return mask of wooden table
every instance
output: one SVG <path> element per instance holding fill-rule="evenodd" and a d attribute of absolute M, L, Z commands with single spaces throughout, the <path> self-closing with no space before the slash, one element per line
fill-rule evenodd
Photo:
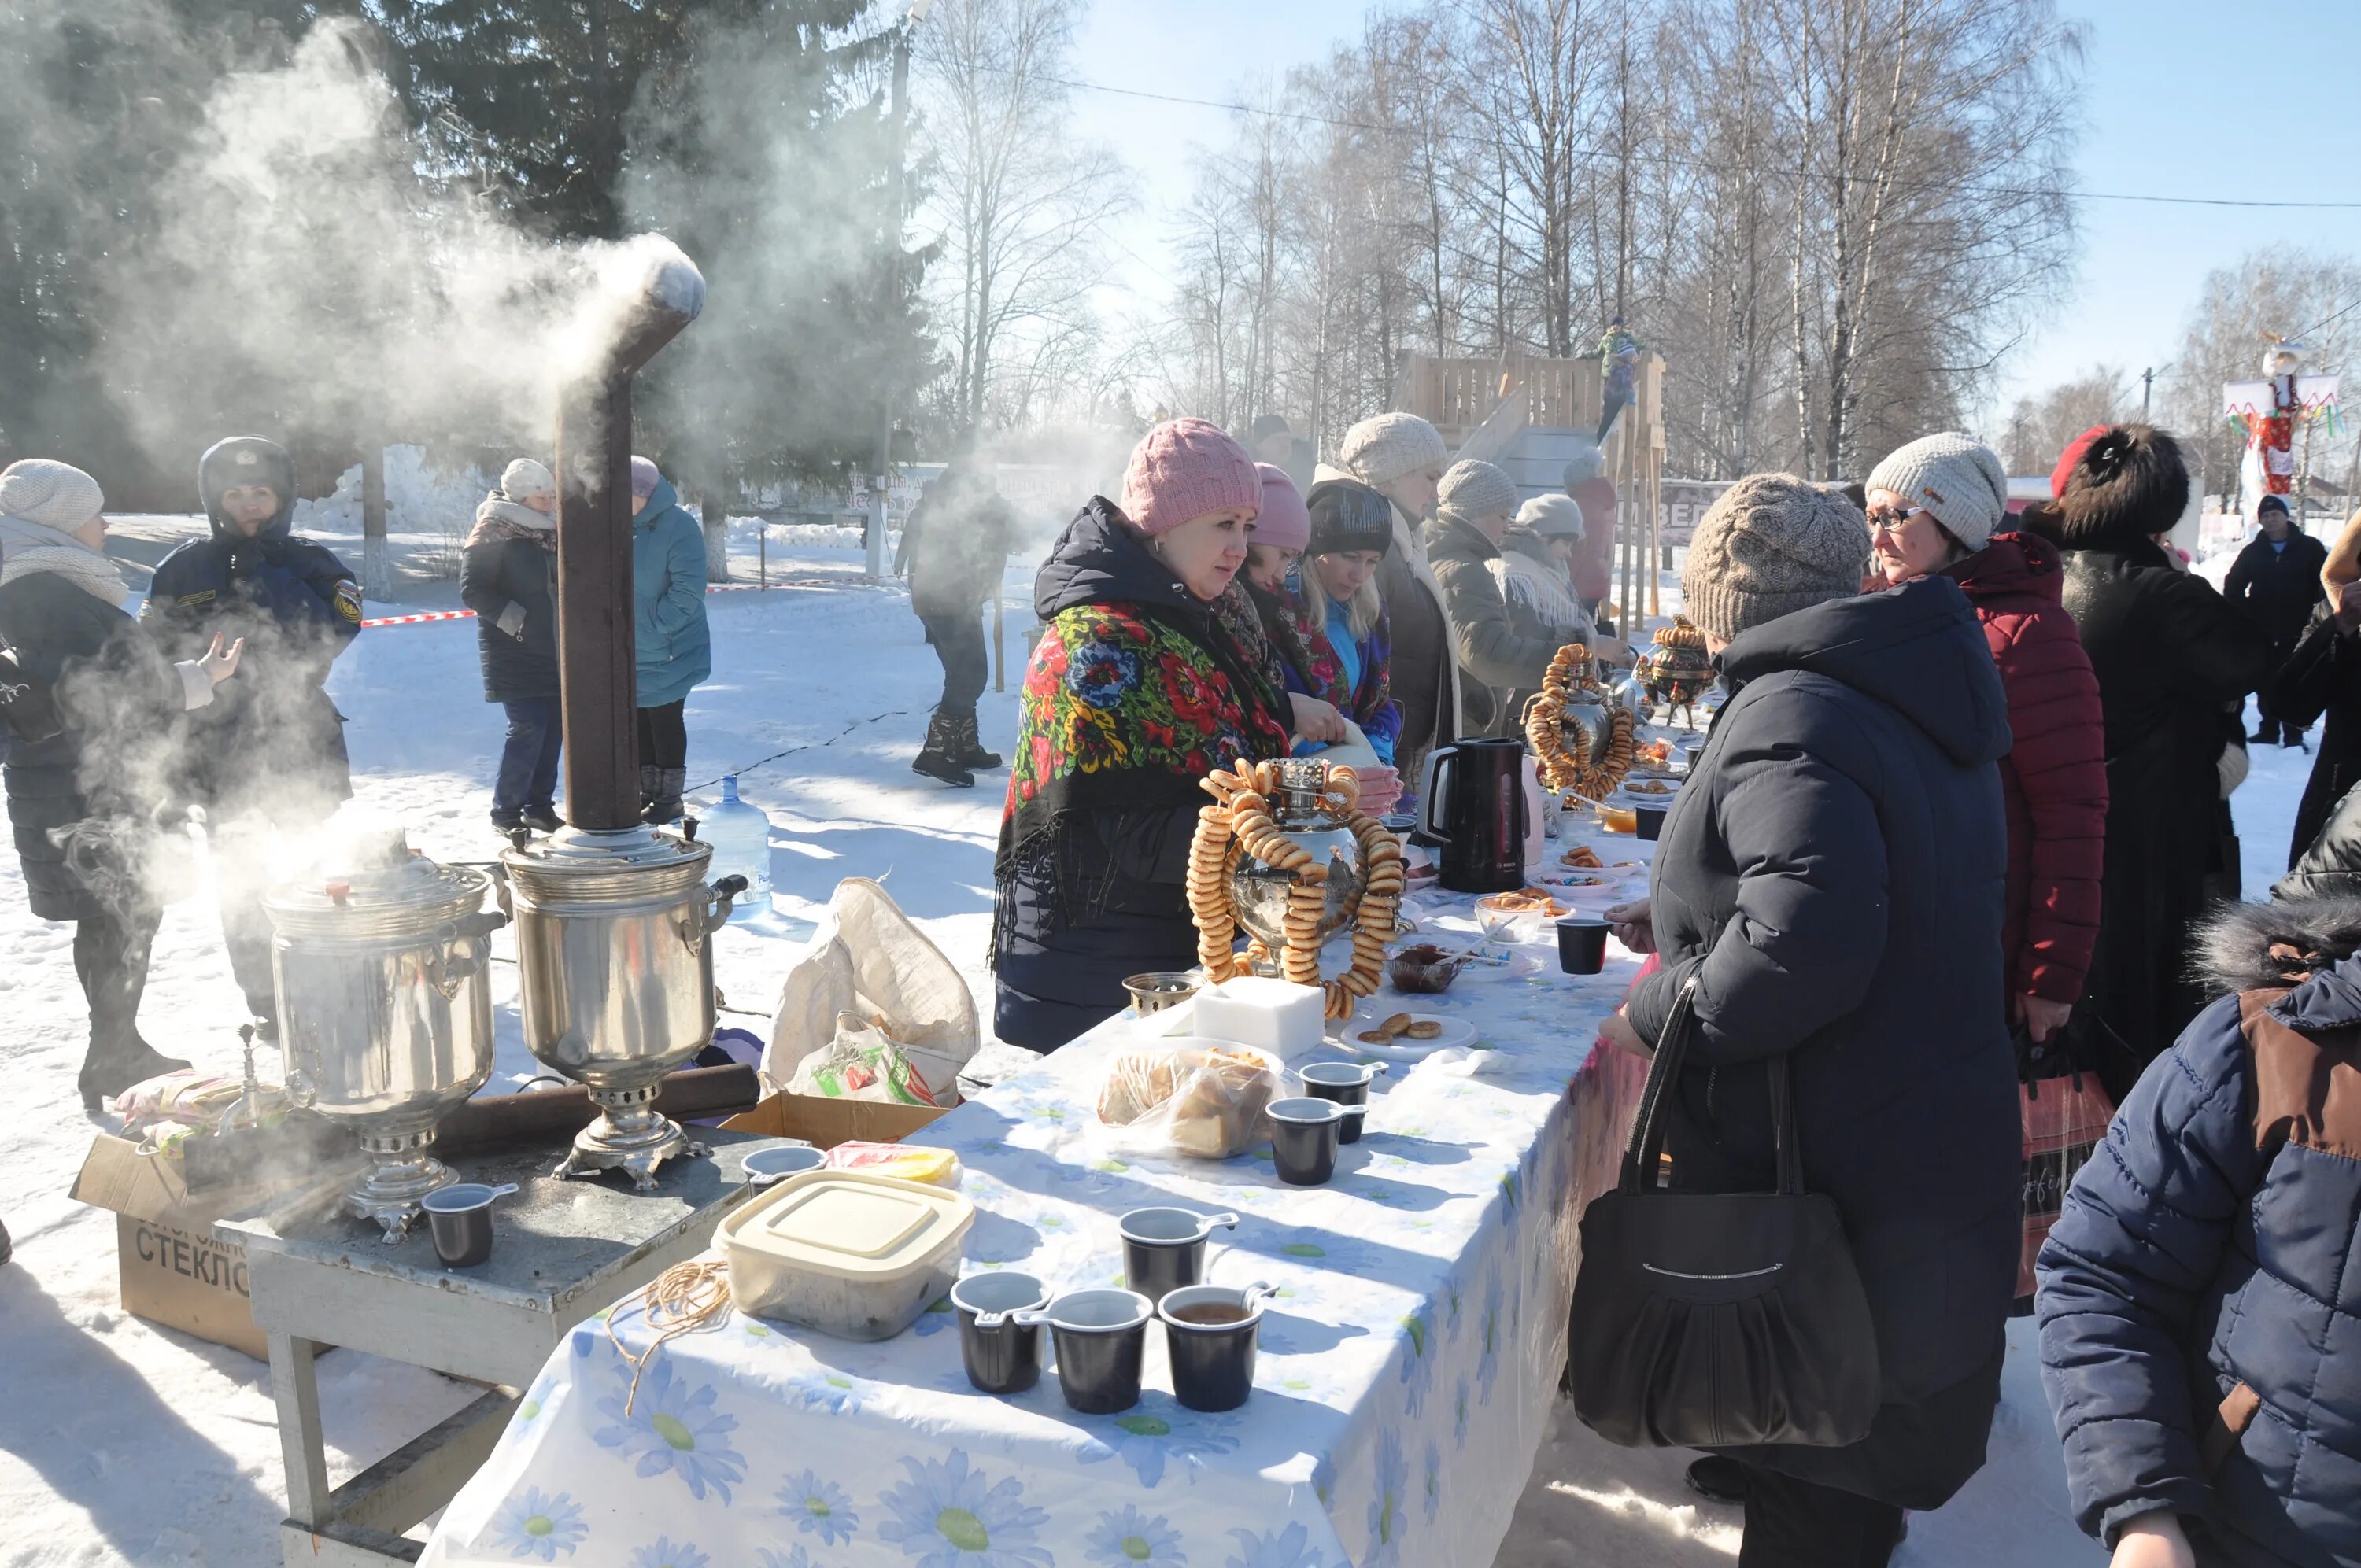
<path fill-rule="evenodd" d="M 668 1161 L 650 1194 L 603 1179 L 556 1180 L 547 1175 L 561 1150 L 539 1146 L 466 1160 L 467 1179 L 522 1189 L 496 1204 L 497 1245 L 486 1265 L 461 1272 L 439 1266 L 423 1221 L 408 1243 L 385 1246 L 376 1225 L 343 1215 L 330 1191 L 255 1218 L 220 1221 L 216 1234 L 247 1248 L 254 1319 L 266 1331 L 291 1509 L 280 1529 L 283 1563 L 371 1568 L 416 1563 L 424 1545 L 401 1534 L 445 1506 L 492 1450 L 526 1386 L 575 1324 L 705 1249 L 719 1219 L 755 1190 L 743 1184 L 744 1156 L 782 1140 L 703 1127 L 692 1130 L 712 1157 Z M 328 1484 L 313 1359 L 328 1346 L 348 1346 L 488 1386 L 472 1404 L 338 1487 Z"/>

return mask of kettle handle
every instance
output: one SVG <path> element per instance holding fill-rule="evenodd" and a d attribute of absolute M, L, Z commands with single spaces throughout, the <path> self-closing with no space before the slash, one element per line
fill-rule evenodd
<path fill-rule="evenodd" d="M 1445 764 L 1457 754 L 1458 747 L 1455 744 L 1433 749 L 1427 755 L 1422 779 L 1418 830 L 1423 836 L 1437 842 L 1449 838 L 1448 823 L 1438 820 L 1438 806 L 1444 797 L 1442 784 Z"/>

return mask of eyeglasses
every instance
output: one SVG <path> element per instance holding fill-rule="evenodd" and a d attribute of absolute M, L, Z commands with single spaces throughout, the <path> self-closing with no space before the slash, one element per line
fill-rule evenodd
<path fill-rule="evenodd" d="M 1867 521 L 1872 531 L 1882 530 L 1890 534 L 1898 533 L 1902 528 L 1911 521 L 1928 514 L 1928 508 L 1905 508 L 1901 509 L 1880 509 L 1867 513 Z"/>

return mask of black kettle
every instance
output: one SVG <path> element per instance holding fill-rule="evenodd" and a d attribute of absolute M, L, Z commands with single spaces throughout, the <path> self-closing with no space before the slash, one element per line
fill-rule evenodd
<path fill-rule="evenodd" d="M 1423 839 L 1438 847 L 1438 881 L 1444 888 L 1457 892 L 1485 894 L 1521 889 L 1525 883 L 1525 843 L 1528 828 L 1528 802 L 1522 783 L 1526 743 L 1516 739 L 1465 738 L 1429 752 L 1422 781 L 1419 829 Z"/>

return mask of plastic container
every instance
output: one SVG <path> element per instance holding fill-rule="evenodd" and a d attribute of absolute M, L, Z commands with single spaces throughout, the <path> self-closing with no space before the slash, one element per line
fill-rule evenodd
<path fill-rule="evenodd" d="M 974 1207 L 967 1198 L 943 1188 L 858 1171 L 819 1169 L 788 1178 L 721 1222 L 716 1239 L 727 1264 L 732 1299 L 740 1310 L 857 1341 L 879 1341 L 898 1335 L 948 1291 L 957 1277 L 961 1243 L 974 1221 Z"/>
<path fill-rule="evenodd" d="M 721 798 L 699 817 L 698 837 L 712 848 L 711 878 L 739 875 L 746 879 L 746 890 L 736 897 L 730 916 L 732 923 L 749 919 L 769 909 L 772 893 L 772 862 L 769 819 L 762 810 L 740 799 L 736 774 L 721 780 Z"/>

